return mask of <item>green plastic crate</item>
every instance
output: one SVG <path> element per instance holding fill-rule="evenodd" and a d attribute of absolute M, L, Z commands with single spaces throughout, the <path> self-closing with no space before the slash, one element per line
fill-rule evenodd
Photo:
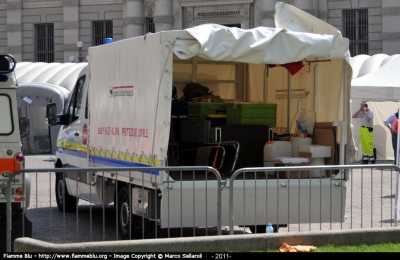
<path fill-rule="evenodd" d="M 227 125 L 267 125 L 270 127 L 276 127 L 277 104 L 257 103 L 238 103 L 228 107 L 227 120 Z"/>
<path fill-rule="evenodd" d="M 206 120 L 208 114 L 227 114 L 228 106 L 233 106 L 233 104 L 231 103 L 225 103 L 203 102 L 196 102 L 194 103 L 188 103 L 188 118 L 191 120 Z"/>

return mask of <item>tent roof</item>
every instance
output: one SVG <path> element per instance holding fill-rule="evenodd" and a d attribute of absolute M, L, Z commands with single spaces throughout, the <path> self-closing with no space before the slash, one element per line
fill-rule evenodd
<path fill-rule="evenodd" d="M 353 72 L 352 79 L 358 78 L 366 75 L 376 70 L 400 56 L 400 54 L 397 54 L 389 56 L 390 55 L 379 53 L 381 54 L 376 54 L 371 56 L 369 55 L 363 54 L 352 57 L 351 58 L 349 62 L 352 68 Z"/>
<path fill-rule="evenodd" d="M 81 63 L 55 63 L 33 62 L 19 62 L 16 66 L 15 72 L 18 84 L 33 83 L 48 83 L 54 85 L 60 86 L 70 91 L 72 90 L 75 84 L 77 77 L 82 70 L 87 66 L 87 62 Z"/>
<path fill-rule="evenodd" d="M 171 41 L 174 45 L 174 53 L 181 59 L 187 59 L 196 56 L 211 60 L 222 61 L 231 61 L 258 64 L 283 64 L 301 61 L 308 58 L 312 59 L 316 58 L 331 59 L 347 59 L 349 42 L 347 38 L 343 38 L 341 34 L 337 29 L 330 25 L 297 8 L 285 3 L 277 2 L 275 6 L 276 10 L 275 22 L 278 28 L 259 27 L 250 29 L 231 28 L 215 24 L 206 24 L 186 29 L 185 30 L 189 35 L 187 36 L 183 34 L 178 35 L 180 31 L 173 31 L 163 32 L 166 37 L 171 37 Z M 99 47 L 91 47 L 92 50 Z"/>
<path fill-rule="evenodd" d="M 400 57 L 398 57 L 393 60 L 389 62 L 372 72 L 364 76 L 352 80 L 352 88 L 365 87 L 400 87 L 400 78 L 399 74 L 400 62 Z"/>

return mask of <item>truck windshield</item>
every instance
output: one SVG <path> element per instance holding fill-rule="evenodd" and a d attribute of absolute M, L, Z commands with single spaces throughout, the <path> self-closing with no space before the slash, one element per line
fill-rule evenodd
<path fill-rule="evenodd" d="M 11 101 L 9 96 L 0 93 L 0 135 L 8 135 L 12 133 L 13 131 L 13 125 L 11 105 Z"/>

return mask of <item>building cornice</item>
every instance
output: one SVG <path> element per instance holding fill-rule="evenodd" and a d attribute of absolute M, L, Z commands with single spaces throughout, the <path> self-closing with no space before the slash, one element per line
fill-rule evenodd
<path fill-rule="evenodd" d="M 157 24 L 168 23 L 173 24 L 174 22 L 174 17 L 172 16 L 154 16 L 153 19 L 154 19 L 154 23 Z"/>
<path fill-rule="evenodd" d="M 20 2 L 7 2 L 6 5 L 7 10 L 21 10 L 22 8 L 22 3 Z"/>
<path fill-rule="evenodd" d="M 62 0 L 48 0 L 44 1 L 32 0 L 24 0 L 22 3 L 22 7 L 23 9 L 34 8 L 40 8 L 57 7 L 62 7 Z"/>
<path fill-rule="evenodd" d="M 63 29 L 67 30 L 78 29 L 79 29 L 79 22 L 77 21 L 70 21 L 66 22 L 63 22 Z"/>
<path fill-rule="evenodd" d="M 122 4 L 125 2 L 122 0 L 80 0 L 80 4 L 79 4 L 80 6 L 95 5 L 93 4 L 99 5 L 118 4 Z"/>
<path fill-rule="evenodd" d="M 144 2 L 144 0 L 123 0 L 123 3 L 126 4 L 128 2 Z"/>
<path fill-rule="evenodd" d="M 22 46 L 7 46 L 7 53 L 22 53 Z"/>
<path fill-rule="evenodd" d="M 400 41 L 400 33 L 398 32 L 391 32 L 389 33 L 382 33 L 381 36 L 382 41 Z"/>
<path fill-rule="evenodd" d="M 276 11 L 262 11 L 260 14 L 260 15 L 262 19 L 269 18 L 274 18 L 275 12 Z"/>
<path fill-rule="evenodd" d="M 389 16 L 400 15 L 400 7 L 383 7 L 381 10 L 382 17 L 383 16 Z"/>
<path fill-rule="evenodd" d="M 225 1 L 221 0 L 217 1 L 206 1 L 182 0 L 178 0 L 182 7 L 191 7 L 210 6 L 214 6 L 229 5 L 229 6 L 237 4 L 236 5 L 250 4 L 254 3 L 254 0 L 233 0 Z"/>
<path fill-rule="evenodd" d="M 144 23 L 144 17 L 127 17 L 125 18 L 124 19 L 124 25 L 128 25 L 132 24 L 139 25 L 143 25 Z"/>
<path fill-rule="evenodd" d="M 78 48 L 76 43 L 72 43 L 74 44 L 64 44 L 63 47 L 63 51 L 78 51 Z"/>
<path fill-rule="evenodd" d="M 22 30 L 22 25 L 20 24 L 7 24 L 7 31 L 10 32 L 21 32 Z"/>
<path fill-rule="evenodd" d="M 62 0 L 62 6 L 67 7 L 78 7 L 80 3 L 79 0 Z"/>

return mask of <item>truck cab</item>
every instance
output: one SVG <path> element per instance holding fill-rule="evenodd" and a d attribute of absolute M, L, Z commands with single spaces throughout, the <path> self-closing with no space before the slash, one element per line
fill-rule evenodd
<path fill-rule="evenodd" d="M 16 94 L 17 86 L 14 70 L 16 65 L 16 61 L 12 56 L 5 54 L 1 54 L 0 57 L 0 148 L 0 234 L 1 240 L 5 243 L 0 243 L 0 251 L 6 252 L 7 230 L 7 202 L 9 178 L 15 171 L 23 169 L 25 164 L 23 153 L 21 151 L 22 146 L 21 141 L 21 137 L 26 136 L 29 132 L 29 118 L 18 118 Z M 12 230 L 12 241 L 19 236 L 31 237 L 32 231 L 32 224 L 26 216 L 26 210 L 29 206 L 30 196 L 30 178 L 29 174 L 19 174 L 12 180 L 11 187 Z"/>

